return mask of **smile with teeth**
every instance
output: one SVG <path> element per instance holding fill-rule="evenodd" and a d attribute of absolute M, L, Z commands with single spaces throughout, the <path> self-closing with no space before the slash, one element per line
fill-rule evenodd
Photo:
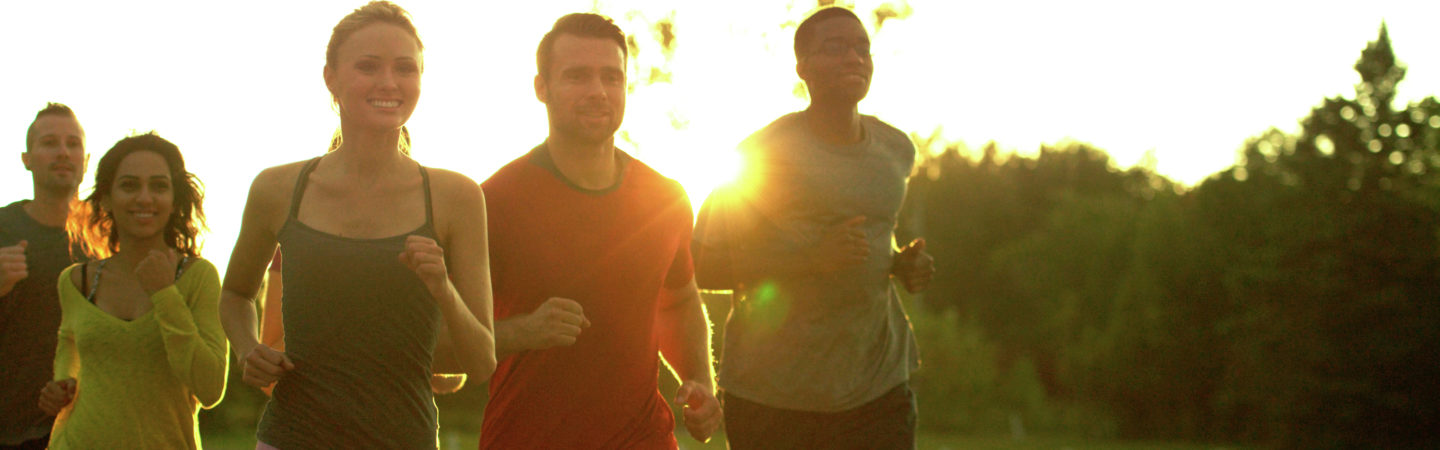
<path fill-rule="evenodd" d="M 385 108 L 394 108 L 399 106 L 401 102 L 398 100 L 370 100 L 369 104 L 376 107 Z"/>

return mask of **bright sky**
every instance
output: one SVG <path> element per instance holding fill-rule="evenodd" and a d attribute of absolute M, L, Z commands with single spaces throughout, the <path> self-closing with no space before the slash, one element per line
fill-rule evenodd
<path fill-rule="evenodd" d="M 1004 149 L 1033 154 L 1039 145 L 1070 139 L 1093 143 L 1126 167 L 1153 149 L 1161 173 L 1190 186 L 1231 164 L 1242 141 L 1271 127 L 1294 132 L 1298 121 L 1326 96 L 1353 96 L 1358 77 L 1351 67 L 1385 20 L 1398 57 L 1410 68 L 1398 96 L 1401 104 L 1440 93 L 1440 1 L 1229 1 L 1202 2 L 858 0 L 857 11 L 909 3 L 910 16 L 889 21 L 872 37 L 876 70 L 870 94 L 860 109 L 922 136 L 943 128 L 943 137 L 975 149 L 993 139 Z M 93 160 L 130 131 L 155 131 L 181 146 L 191 170 L 205 182 L 210 229 L 203 254 L 223 267 L 235 238 L 248 184 L 262 168 L 320 155 L 338 123 L 322 81 L 323 53 L 332 26 L 362 1 L 246 2 L 138 1 L 26 1 L 6 5 L 8 21 L 1 29 L 8 89 L 0 90 L 0 141 L 12 150 L 0 168 L 0 204 L 31 196 L 30 178 L 19 162 L 26 126 L 46 101 L 64 102 L 78 111 Z M 410 124 L 420 162 L 463 172 L 480 181 L 542 140 L 546 130 L 543 106 L 533 98 L 534 53 L 540 37 L 563 13 L 594 10 L 611 16 L 641 42 L 629 97 L 622 146 L 686 186 L 696 205 L 725 174 L 734 144 L 778 115 L 801 108 L 791 46 L 794 25 L 814 6 L 813 0 L 625 0 L 517 2 L 398 1 L 413 14 L 426 46 L 422 98 Z M 670 83 L 647 84 L 644 74 L 666 62 L 649 25 L 668 16 L 675 24 L 677 47 L 668 64 Z"/>

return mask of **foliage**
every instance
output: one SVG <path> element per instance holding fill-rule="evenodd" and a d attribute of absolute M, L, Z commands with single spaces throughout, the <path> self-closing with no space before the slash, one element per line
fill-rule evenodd
<path fill-rule="evenodd" d="M 914 319 L 931 358 L 956 367 L 952 381 L 920 384 L 921 400 L 947 409 L 922 425 L 965 429 L 995 410 L 1092 410 L 1116 425 L 1063 430 L 1074 433 L 1115 433 L 1123 437 L 1246 441 L 1284 448 L 1427 447 L 1439 440 L 1436 378 L 1440 379 L 1440 324 L 1436 295 L 1440 290 L 1440 104 L 1432 97 L 1398 110 L 1391 106 L 1404 71 L 1392 53 L 1384 27 L 1354 66 L 1361 78 L 1354 99 L 1329 98 L 1302 120 L 1298 136 L 1270 130 L 1246 142 L 1236 166 L 1187 191 L 1143 168 L 1118 171 L 1100 151 L 1075 142 L 1041 150 L 1037 157 L 1010 156 L 1002 162 L 991 145 L 977 158 L 966 158 L 953 148 L 927 160 L 912 183 L 906 229 L 927 236 L 941 272 Z M 1044 388 L 1040 406 L 1026 395 L 1005 395 L 1007 382 L 1025 378 L 1031 362 Z M 937 347 L 966 356 L 954 363 L 955 354 L 935 356 Z M 947 331 L 921 331 L 930 325 Z"/>

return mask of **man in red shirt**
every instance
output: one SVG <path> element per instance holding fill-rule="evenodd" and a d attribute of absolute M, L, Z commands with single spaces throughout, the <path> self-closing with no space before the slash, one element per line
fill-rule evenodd
<path fill-rule="evenodd" d="M 689 246 L 694 216 L 682 186 L 614 147 L 614 134 L 624 117 L 627 49 L 624 33 L 607 18 L 593 14 L 573 14 L 560 18 L 542 40 L 537 53 L 536 97 L 547 106 L 550 133 L 546 141 L 504 167 L 482 184 L 487 200 L 495 311 L 498 366 L 492 380 L 480 438 L 480 448 L 676 448 L 674 419 L 657 386 L 661 355 L 682 382 L 674 400 L 684 406 L 684 423 L 693 437 L 704 442 L 723 420 L 714 389 L 709 327 L 695 282 Z"/>

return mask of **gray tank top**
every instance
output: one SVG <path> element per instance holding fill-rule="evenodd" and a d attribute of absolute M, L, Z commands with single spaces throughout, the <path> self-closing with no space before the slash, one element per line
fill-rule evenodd
<path fill-rule="evenodd" d="M 305 165 L 297 181 L 287 219 L 276 236 L 284 255 L 283 318 L 287 353 L 296 367 L 277 382 L 256 434 L 260 441 L 282 449 L 337 448 L 437 449 L 437 412 L 429 385 L 432 357 L 441 320 L 441 311 L 420 278 L 397 260 L 408 234 L 435 238 L 428 173 L 420 166 L 424 189 L 426 222 L 415 231 L 390 238 L 355 239 L 319 232 L 296 219 L 309 175 L 321 159 L 316 158 Z"/>

